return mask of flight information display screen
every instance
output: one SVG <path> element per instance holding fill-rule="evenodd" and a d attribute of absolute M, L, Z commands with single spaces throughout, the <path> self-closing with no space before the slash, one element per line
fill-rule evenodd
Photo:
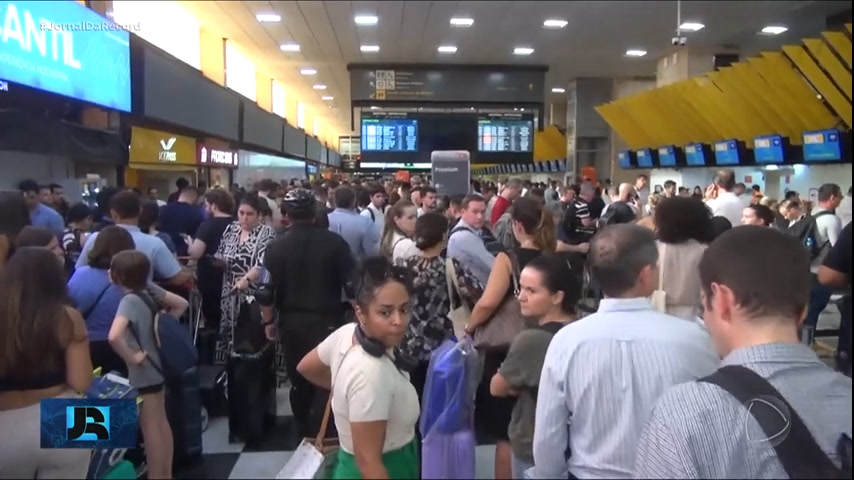
<path fill-rule="evenodd" d="M 642 149 L 637 151 L 637 164 L 639 168 L 653 168 L 654 166 L 652 152 L 650 149 Z"/>
<path fill-rule="evenodd" d="M 532 152 L 533 146 L 533 121 L 525 119 L 496 119 L 489 118 L 478 120 L 478 150 L 482 152 Z"/>
<path fill-rule="evenodd" d="M 803 151 L 805 161 L 810 162 L 835 161 L 841 160 L 842 156 L 842 150 L 839 131 L 833 130 L 824 130 L 822 131 L 816 131 L 804 132 L 803 137 Z"/>
<path fill-rule="evenodd" d="M 676 151 L 674 146 L 668 146 L 664 147 L 660 147 L 658 150 L 659 156 L 659 167 L 676 167 L 677 165 Z"/>
<path fill-rule="evenodd" d="M 361 151 L 395 152 L 416 152 L 418 148 L 418 120 L 407 118 L 377 118 L 363 117 L 361 121 Z"/>
<path fill-rule="evenodd" d="M 700 144 L 691 144 L 684 147 L 686 159 L 687 166 L 700 167 L 706 166 L 706 161 L 705 157 L 704 146 Z"/>
<path fill-rule="evenodd" d="M 736 166 L 740 164 L 740 157 L 736 140 L 726 140 L 714 144 L 714 151 L 716 164 L 720 166 Z"/>
<path fill-rule="evenodd" d="M 754 139 L 754 155 L 756 163 L 761 164 L 782 164 L 784 161 L 784 149 L 783 140 L 781 135 L 760 136 Z"/>

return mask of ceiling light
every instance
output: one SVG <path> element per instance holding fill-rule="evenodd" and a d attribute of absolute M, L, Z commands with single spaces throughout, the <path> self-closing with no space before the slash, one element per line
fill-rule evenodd
<path fill-rule="evenodd" d="M 326 85 L 321 84 L 317 84 L 313 86 L 313 89 L 318 90 L 324 90 L 327 88 Z"/>
<path fill-rule="evenodd" d="M 274 14 L 257 14 L 255 19 L 259 22 L 264 23 L 275 23 L 281 21 L 281 16 Z"/>
<path fill-rule="evenodd" d="M 289 44 L 282 44 L 280 47 L 281 51 L 286 52 L 299 52 L 301 47 L 297 44 L 291 43 L 287 43 Z"/>
<path fill-rule="evenodd" d="M 361 15 L 354 18 L 356 25 L 376 25 L 378 22 L 378 17 L 369 15 L 361 16 Z"/>
<path fill-rule="evenodd" d="M 457 52 L 457 47 L 453 46 L 439 46 L 437 50 L 438 50 L 439 53 L 445 53 L 452 54 Z"/>
<path fill-rule="evenodd" d="M 642 57 L 646 55 L 648 53 L 644 50 L 636 49 L 630 49 L 625 52 L 625 55 L 631 57 Z"/>
<path fill-rule="evenodd" d="M 300 70 L 300 74 L 309 76 L 311 75 L 315 75 L 317 74 L 317 70 L 312 68 L 304 68 Z"/>
<path fill-rule="evenodd" d="M 760 32 L 767 35 L 778 35 L 786 32 L 789 28 L 782 26 L 765 26 Z"/>
<path fill-rule="evenodd" d="M 332 101 L 334 98 L 331 96 L 324 96 L 323 95 L 322 100 L 327 101 Z"/>
<path fill-rule="evenodd" d="M 475 21 L 471 18 L 464 18 L 456 17 L 450 19 L 450 25 L 457 27 L 471 27 Z"/>
<path fill-rule="evenodd" d="M 546 28 L 560 29 L 566 27 L 568 23 L 567 21 L 558 19 L 548 19 L 543 22 L 543 27 Z"/>
<path fill-rule="evenodd" d="M 367 52 L 365 53 L 372 52 L 378 52 L 380 49 L 380 47 L 375 45 L 364 45 L 360 47 L 361 52 Z"/>
<path fill-rule="evenodd" d="M 680 25 L 679 28 L 680 31 L 689 32 L 696 32 L 703 29 L 705 26 L 704 24 L 695 22 L 685 22 Z"/>
<path fill-rule="evenodd" d="M 564 93 L 567 91 L 563 88 L 555 87 L 557 88 L 552 88 L 551 92 L 552 91 L 554 93 Z"/>
<path fill-rule="evenodd" d="M 512 52 L 516 55 L 528 55 L 533 54 L 534 50 L 533 48 L 525 47 L 516 47 Z"/>

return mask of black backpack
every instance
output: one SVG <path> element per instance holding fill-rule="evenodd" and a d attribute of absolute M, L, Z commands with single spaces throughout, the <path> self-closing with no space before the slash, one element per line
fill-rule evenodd
<path fill-rule="evenodd" d="M 492 255 L 496 255 L 499 253 L 508 251 L 506 248 L 501 242 L 496 239 L 488 229 L 484 228 L 481 231 L 480 237 L 486 248 Z M 457 226 L 452 229 L 449 235 L 449 237 L 460 231 L 467 231 L 475 233 L 472 229 L 464 226 Z"/>
<path fill-rule="evenodd" d="M 822 211 L 814 215 L 808 216 L 793 226 L 795 230 L 793 233 L 801 240 L 804 246 L 808 249 L 811 261 L 814 261 L 823 255 L 826 249 L 830 246 L 828 241 L 820 243 L 817 234 L 817 218 L 827 215 L 835 215 L 834 211 Z"/>
<path fill-rule="evenodd" d="M 837 467 L 818 444 L 798 414 L 780 393 L 765 379 L 749 368 L 737 365 L 729 365 L 698 381 L 716 385 L 726 391 L 742 404 L 748 407 L 748 411 L 758 422 L 768 439 L 769 446 L 773 445 L 778 458 L 790 479 L 816 478 L 833 479 L 852 478 L 852 440 L 847 434 L 841 434 L 837 446 L 837 453 L 841 461 L 841 467 Z M 766 401 L 756 401 L 763 398 L 775 399 L 784 409 L 774 407 Z M 788 412 L 789 415 L 783 416 L 782 412 Z"/>
<path fill-rule="evenodd" d="M 600 229 L 610 225 L 629 223 L 633 222 L 637 218 L 631 207 L 626 202 L 613 202 L 600 217 L 597 223 L 597 228 Z"/>

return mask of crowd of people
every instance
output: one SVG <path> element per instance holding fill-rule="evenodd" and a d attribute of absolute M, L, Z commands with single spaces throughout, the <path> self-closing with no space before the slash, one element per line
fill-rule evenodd
<path fill-rule="evenodd" d="M 262 329 L 275 346 L 279 382 L 288 381 L 298 436 L 316 437 L 329 401 L 333 418 L 327 435 L 340 439 L 334 478 L 418 478 L 421 433 L 418 429 L 432 354 L 446 339 L 472 337 L 482 362 L 482 378 L 473 402 L 477 428 L 495 443 L 494 478 L 799 478 L 805 475 L 832 478 L 851 473 L 851 196 L 832 183 L 819 187 L 817 204 L 810 206 L 791 191 L 780 204 L 736 182 L 733 171 L 721 170 L 710 187 L 690 189 L 668 182 L 650 192 L 649 179 L 641 174 L 634 185 L 533 183 L 513 178 L 495 184 L 474 182 L 470 194 L 442 196 L 425 179 L 372 181 L 260 182 L 251 189 L 200 189 L 181 179 L 167 202 L 132 189 L 102 188 L 96 208 L 66 202 L 58 189 L 21 181 L 19 194 L 0 194 L 0 431 L 17 433 L 0 442 L 0 478 L 85 478 L 89 451 L 43 451 L 39 444 L 39 400 L 85 392 L 95 366 L 127 377 L 143 398 L 140 419 L 150 478 L 172 478 L 172 435 L 164 407 L 164 380 L 152 331 L 153 312 L 162 309 L 178 317 L 188 308 L 187 291 L 198 290 L 204 323 L 217 343 L 202 363 L 224 364 L 236 347 L 235 326 L 247 297 L 258 300 Z M 835 371 L 817 356 L 811 345 L 819 317 L 836 292 L 844 294 Z M 520 322 L 520 331 L 485 339 L 496 323 Z M 761 406 L 772 406 L 785 417 L 770 421 Z"/>

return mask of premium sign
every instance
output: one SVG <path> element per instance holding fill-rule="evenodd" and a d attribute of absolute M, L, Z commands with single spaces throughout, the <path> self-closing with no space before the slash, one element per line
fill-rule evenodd
<path fill-rule="evenodd" d="M 195 139 L 178 135 L 137 127 L 132 127 L 130 151 L 130 163 L 149 164 L 176 164 L 191 165 L 196 164 L 195 153 Z"/>
<path fill-rule="evenodd" d="M 235 168 L 238 166 L 238 161 L 239 157 L 237 151 L 228 149 L 214 148 L 204 144 L 200 144 L 199 147 L 198 164 L 204 166 L 218 167 Z"/>
<path fill-rule="evenodd" d="M 431 154 L 432 176 L 433 182 L 437 191 L 441 195 L 465 195 L 469 193 L 471 188 L 470 183 L 471 178 L 470 155 L 468 151 L 433 151 Z"/>

